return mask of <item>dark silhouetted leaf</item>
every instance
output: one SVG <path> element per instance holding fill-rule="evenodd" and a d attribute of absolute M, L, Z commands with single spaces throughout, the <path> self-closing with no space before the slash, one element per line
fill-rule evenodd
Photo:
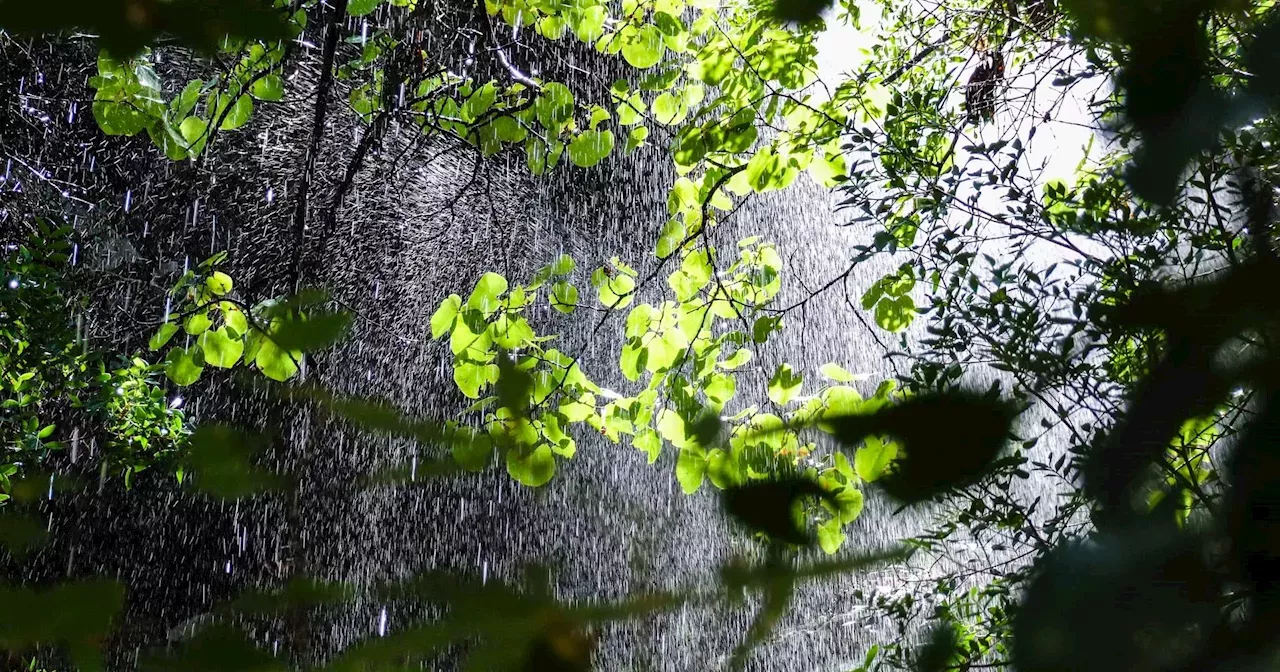
<path fill-rule="evenodd" d="M 289 27 L 282 12 L 272 8 L 271 0 L 172 0 L 165 2 L 138 0 L 57 0 L 51 4 L 16 0 L 0 0 L 0 28 L 12 33 L 31 36 L 77 29 L 98 35 L 102 45 L 118 56 L 131 56 L 155 41 L 160 34 L 172 35 L 187 46 L 209 52 L 216 50 L 226 37 L 272 40 L 290 37 Z"/>
<path fill-rule="evenodd" d="M 773 11 L 774 17 L 783 22 L 801 24 L 813 22 L 821 18 L 821 14 L 834 4 L 834 0 L 774 0 Z"/>
<path fill-rule="evenodd" d="M 0 542 L 12 555 L 19 558 L 29 551 L 39 547 L 45 543 L 47 536 L 47 523 L 39 518 L 24 515 L 0 509 Z"/>
<path fill-rule="evenodd" d="M 591 661 L 597 642 L 595 636 L 578 628 L 571 622 L 562 618 L 550 618 L 545 631 L 529 645 L 527 655 L 521 667 L 522 672 L 586 672 L 592 669 Z"/>
<path fill-rule="evenodd" d="M 499 353 L 497 360 L 499 371 L 498 381 L 495 385 L 495 390 L 500 407 L 511 409 L 514 414 L 523 411 L 530 404 L 530 392 L 533 388 L 534 382 L 532 375 L 517 366 L 510 356 L 504 353 Z"/>
<path fill-rule="evenodd" d="M 1231 463 L 1231 481 L 1233 485 L 1226 506 L 1226 526 L 1232 540 L 1231 555 L 1235 575 L 1256 591 L 1252 608 L 1252 621 L 1246 634 L 1255 638 L 1271 639 L 1280 623 L 1280 446 L 1276 443 L 1280 434 L 1280 393 L 1273 388 L 1261 411 L 1236 450 Z"/>
<path fill-rule="evenodd" d="M 353 588 L 347 584 L 300 577 L 296 577 L 289 580 L 282 588 L 270 591 L 251 589 L 219 608 L 224 611 L 256 615 L 268 615 L 280 613 L 289 609 L 306 608 L 325 605 L 340 604 L 351 599 L 354 595 Z"/>
<path fill-rule="evenodd" d="M 0 636 L 0 650 L 19 651 L 39 645 L 67 645 L 82 668 L 100 669 L 98 645 L 111 630 L 111 626 L 124 604 L 125 590 L 120 583 L 103 579 L 94 579 L 80 582 L 62 584 L 43 591 L 12 587 L 0 587 Z"/>
<path fill-rule="evenodd" d="M 959 647 L 958 634 L 953 624 L 948 621 L 939 623 L 933 628 L 928 641 L 918 653 L 916 669 L 920 672 L 944 672 L 954 668 L 953 662 L 959 654 Z"/>
<path fill-rule="evenodd" d="M 287 669 L 282 661 L 272 656 L 270 652 L 257 648 L 239 629 L 223 624 L 213 624 L 203 628 L 191 639 L 185 642 L 174 651 L 154 654 L 141 662 L 140 669 L 148 672 L 271 672 Z"/>
<path fill-rule="evenodd" d="M 794 565 L 767 564 L 762 566 L 750 566 L 739 560 L 733 560 L 722 566 L 720 574 L 722 583 L 728 593 L 733 596 L 748 588 L 765 586 L 782 576 L 787 579 L 800 582 L 837 576 L 879 565 L 905 561 L 913 552 L 911 548 L 903 546 L 885 550 L 866 552 L 847 558 Z"/>
<path fill-rule="evenodd" d="M 353 317 L 347 312 L 313 312 L 302 318 L 295 315 L 282 319 L 271 336 L 277 346 L 284 350 L 310 352 L 330 347 L 343 339 Z"/>
<path fill-rule="evenodd" d="M 823 420 L 832 426 L 836 437 L 843 445 L 853 447 L 870 435 L 889 434 L 897 439 L 902 448 L 893 468 L 877 482 L 888 494 L 901 501 L 909 503 L 921 501 L 948 489 L 968 484 L 985 474 L 1005 443 L 1015 412 L 1012 406 L 990 396 L 970 393 L 952 393 L 945 395 L 917 396 L 867 415 L 827 416 Z"/>
<path fill-rule="evenodd" d="M 1162 357 L 1135 391 L 1128 410 L 1106 438 L 1099 437 L 1083 468 L 1087 491 L 1099 498 L 1103 508 L 1100 524 L 1114 516 L 1131 517 L 1131 502 L 1141 478 L 1154 459 L 1165 451 L 1185 419 L 1209 413 L 1225 397 L 1232 384 L 1213 367 L 1218 351 L 1227 338 L 1266 319 L 1280 308 L 1280 293 L 1258 289 L 1273 286 L 1280 275 L 1272 264 L 1255 261 L 1240 267 L 1214 281 L 1176 289 L 1140 292 L 1125 306 L 1095 310 L 1111 329 L 1156 327 L 1165 331 L 1167 343 Z"/>
<path fill-rule="evenodd" d="M 256 453 L 265 443 L 264 437 L 221 425 L 202 425 L 191 435 L 188 459 L 191 466 L 191 482 L 198 491 L 213 496 L 226 499 L 235 499 L 278 489 L 282 486 L 279 477 L 264 471 L 255 466 L 252 461 Z"/>
<path fill-rule="evenodd" d="M 704 409 L 688 424 L 689 434 L 693 436 L 699 446 L 708 447 L 714 446 L 722 427 L 722 422 L 718 414 Z"/>
<path fill-rule="evenodd" d="M 811 496 L 832 499 L 832 495 L 813 480 L 802 478 L 782 478 L 774 480 L 754 482 L 727 488 L 722 491 L 721 498 L 725 511 L 752 531 L 764 533 L 775 539 L 798 545 L 812 544 L 812 536 L 801 527 L 795 509 L 795 503 L 802 498 Z"/>
<path fill-rule="evenodd" d="M 1134 527 L 1087 544 L 1076 543 L 1057 549 L 1041 563 L 1038 575 L 1029 588 L 1014 629 L 1014 658 L 1019 672 L 1120 671 L 1168 669 L 1194 652 L 1198 642 L 1195 633 L 1205 633 L 1216 618 L 1220 585 L 1206 567 L 1198 540 L 1178 536 L 1173 525 L 1161 525 L 1154 528 Z"/>
<path fill-rule="evenodd" d="M 794 596 L 795 588 L 795 579 L 793 575 L 780 572 L 774 575 L 774 580 L 764 585 L 760 608 L 748 631 L 745 639 L 735 650 L 730 662 L 730 669 L 742 669 L 751 650 L 765 640 L 774 630 L 778 622 L 785 614 Z"/>

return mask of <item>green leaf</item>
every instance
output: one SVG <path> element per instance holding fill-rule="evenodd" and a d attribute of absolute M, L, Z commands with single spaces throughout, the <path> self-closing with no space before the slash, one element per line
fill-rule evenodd
<path fill-rule="evenodd" d="M 220 126 L 220 130 L 234 130 L 239 128 L 246 124 L 252 116 L 254 105 L 252 97 L 248 95 L 243 95 L 236 99 L 223 119 Z M 220 101 L 218 108 L 220 115 L 224 108 L 224 103 Z"/>
<path fill-rule="evenodd" d="M 630 126 L 643 122 L 643 114 L 646 110 L 646 106 L 639 92 L 634 92 L 629 95 L 615 98 L 618 102 L 616 108 L 616 112 L 618 123 L 623 126 Z"/>
<path fill-rule="evenodd" d="M 276 74 L 268 74 L 255 81 L 251 88 L 252 95 L 261 100 L 269 102 L 278 102 L 282 100 L 284 96 L 284 87 L 282 78 Z"/>
<path fill-rule="evenodd" d="M 212 322 L 206 310 L 192 315 L 188 317 L 184 324 L 184 331 L 190 335 L 198 335 L 204 332 L 211 326 Z"/>
<path fill-rule="evenodd" d="M 585 168 L 595 166 L 612 152 L 615 144 L 614 134 L 610 130 L 598 131 L 593 130 L 581 133 L 571 141 L 567 149 L 570 160 L 577 166 Z"/>
<path fill-rule="evenodd" d="M 535 25 L 535 30 L 543 37 L 550 40 L 558 40 L 563 36 L 566 30 L 567 26 L 562 16 L 554 15 L 547 15 L 539 18 Z"/>
<path fill-rule="evenodd" d="M 628 339 L 622 349 L 620 360 L 620 368 L 625 378 L 633 382 L 638 381 L 642 372 L 647 370 L 648 348 L 644 348 L 639 337 Z"/>
<path fill-rule="evenodd" d="M 720 368 L 727 370 L 735 370 L 745 365 L 751 361 L 752 355 L 751 351 L 745 348 L 740 348 L 730 357 L 719 363 Z"/>
<path fill-rule="evenodd" d="M 857 414 L 864 408 L 864 401 L 861 395 L 855 388 L 848 386 L 833 386 L 823 391 L 821 398 L 824 407 L 818 420 L 818 428 L 829 434 L 834 434 L 837 430 L 836 426 L 824 418 L 828 417 L 842 417 Z"/>
<path fill-rule="evenodd" d="M 852 466 L 843 452 L 835 452 L 833 461 L 836 471 L 848 481 L 853 481 L 857 476 Z"/>
<path fill-rule="evenodd" d="M 817 526 L 817 538 L 819 545 L 823 552 L 829 555 L 834 554 L 840 549 L 846 539 L 846 535 L 843 531 L 841 523 L 838 518 L 834 517 Z"/>
<path fill-rule="evenodd" d="M 512 450 L 507 453 L 506 462 L 508 474 L 522 484 L 531 487 L 539 487 L 549 482 L 555 473 L 555 459 L 550 447 L 542 443 L 526 455 L 521 455 L 519 450 Z"/>
<path fill-rule="evenodd" d="M 719 411 L 732 399 L 736 392 L 736 379 L 731 375 L 714 373 L 709 376 L 709 380 L 704 391 L 708 399 L 712 402 L 714 410 Z"/>
<path fill-rule="evenodd" d="M 659 123 L 665 125 L 671 125 L 684 116 L 685 111 L 679 98 L 678 98 L 670 92 L 663 92 L 654 101 L 652 108 L 654 119 Z"/>
<path fill-rule="evenodd" d="M 629 64 L 638 69 L 647 69 L 657 64 L 665 54 L 666 50 L 661 31 L 654 25 L 645 25 L 640 27 L 632 37 L 622 46 L 622 55 Z"/>
<path fill-rule="evenodd" d="M 455 355 L 465 355 L 474 360 L 486 360 L 492 355 L 492 336 L 489 329 L 483 329 L 481 334 L 474 333 L 469 327 L 466 319 L 457 319 L 450 337 L 450 344 L 451 352 Z M 471 314 L 480 315 L 474 311 L 466 311 Z"/>
<path fill-rule="evenodd" d="M 822 552 L 832 556 L 844 545 L 846 537 L 844 527 L 841 527 L 839 518 L 832 518 L 818 527 L 818 547 L 822 548 Z"/>
<path fill-rule="evenodd" d="M 200 348 L 192 347 L 190 348 L 177 348 L 170 350 L 166 357 L 165 364 L 165 374 L 174 383 L 181 386 L 191 385 L 199 379 L 203 370 L 203 360 Z"/>
<path fill-rule="evenodd" d="M 551 271 L 553 275 L 560 276 L 565 276 L 571 274 L 576 267 L 576 264 L 571 256 L 562 253 L 551 266 Z"/>
<path fill-rule="evenodd" d="M 648 463 L 653 464 L 657 459 L 661 452 L 662 442 L 658 434 L 652 430 L 645 430 L 636 434 L 633 440 L 633 445 L 638 449 L 646 453 L 648 458 Z"/>
<path fill-rule="evenodd" d="M 256 353 L 255 364 L 264 375 L 273 380 L 284 382 L 296 375 L 303 353 L 299 351 L 286 351 L 279 346 L 269 337 L 263 337 Z"/>
<path fill-rule="evenodd" d="M 232 337 L 228 332 L 228 328 L 224 327 L 219 329 L 207 331 L 199 337 L 198 343 L 202 349 L 205 363 L 218 368 L 230 368 L 240 361 L 244 348 L 244 343 L 242 339 Z"/>
<path fill-rule="evenodd" d="M 102 131 L 108 135 L 134 135 L 142 131 L 152 120 L 149 116 L 125 102 L 95 100 L 92 106 L 92 112 Z"/>
<path fill-rule="evenodd" d="M 628 154 L 643 145 L 649 134 L 649 129 L 645 126 L 635 126 L 629 131 L 626 144 L 623 151 Z"/>
<path fill-rule="evenodd" d="M 864 505 L 864 497 L 862 491 L 847 486 L 834 495 L 832 502 L 838 513 L 838 519 L 841 524 L 847 524 L 853 522 L 862 512 Z"/>
<path fill-rule="evenodd" d="M 490 81 L 486 83 L 474 92 L 467 100 L 460 110 L 460 115 L 463 120 L 469 122 L 476 120 L 491 108 L 496 99 L 497 88 L 494 82 Z"/>
<path fill-rule="evenodd" d="M 566 85 L 556 82 L 548 82 L 543 85 L 541 92 L 535 102 L 534 107 L 535 115 L 541 124 L 548 129 L 554 132 L 558 131 L 563 125 L 573 118 L 574 98 L 572 91 Z"/>
<path fill-rule="evenodd" d="M 767 316 L 758 318 L 753 325 L 752 334 L 752 338 L 755 343 L 765 343 L 768 339 L 770 334 L 779 330 L 782 320 L 782 316 Z"/>
<path fill-rule="evenodd" d="M 462 298 L 456 294 L 452 294 L 443 301 L 430 319 L 431 334 L 433 339 L 438 339 L 451 331 L 462 306 Z"/>
<path fill-rule="evenodd" d="M 203 80 L 196 79 L 189 81 L 180 94 L 170 102 L 171 117 L 175 119 L 188 117 L 198 103 L 204 84 Z"/>
<path fill-rule="evenodd" d="M 558 410 L 569 422 L 583 422 L 596 413 L 596 409 L 593 403 L 587 403 L 581 400 L 576 400 L 562 403 Z M 593 399 L 592 395 L 586 395 L 587 400 Z"/>
<path fill-rule="evenodd" d="M 348 15 L 355 17 L 363 16 L 372 13 L 375 9 L 381 5 L 384 0 L 349 0 L 347 8 Z"/>
<path fill-rule="evenodd" d="M 785 405 L 799 394 L 803 380 L 802 376 L 795 373 L 789 364 L 780 364 L 769 383 L 768 390 L 768 396 L 776 404 Z"/>
<path fill-rule="evenodd" d="M 231 277 L 224 272 L 216 271 L 207 278 L 205 283 L 210 292 L 217 296 L 222 296 L 230 292 L 233 288 L 233 282 Z"/>
<path fill-rule="evenodd" d="M 479 399 L 481 390 L 487 385 L 497 381 L 499 373 L 498 366 L 491 364 L 480 364 L 459 360 L 455 365 L 453 377 L 456 384 L 465 396 L 472 399 Z"/>
<path fill-rule="evenodd" d="M 857 381 L 857 377 L 843 368 L 833 363 L 827 363 L 820 368 L 820 372 L 823 376 L 832 381 L 849 383 Z"/>
<path fill-rule="evenodd" d="M 916 314 L 914 302 L 910 296 L 905 295 L 896 297 L 883 297 L 876 305 L 874 314 L 877 325 L 890 332 L 898 332 L 909 326 L 914 319 Z"/>
<path fill-rule="evenodd" d="M 683 222 L 677 218 L 672 218 L 665 223 L 660 233 L 655 253 L 658 257 L 664 259 L 676 252 L 687 237 L 687 230 Z"/>
<path fill-rule="evenodd" d="M 233 330 L 242 337 L 247 334 L 249 330 L 247 318 L 243 312 L 233 304 L 224 302 L 219 305 L 222 310 L 224 324 Z"/>
<path fill-rule="evenodd" d="M 577 305 L 579 296 L 578 291 L 574 285 L 562 281 L 555 283 L 552 289 L 551 304 L 558 311 L 567 314 L 571 314 L 575 309 Z"/>
<path fill-rule="evenodd" d="M 467 301 L 467 308 L 477 310 L 487 318 L 497 311 L 501 306 L 500 296 L 508 290 L 509 286 L 508 281 L 501 275 L 489 271 L 481 277 Z"/>
<path fill-rule="evenodd" d="M 707 469 L 707 461 L 703 449 L 686 447 L 681 449 L 677 460 L 676 471 L 677 479 L 684 493 L 689 494 L 696 493 L 701 486 Z"/>
<path fill-rule="evenodd" d="M 680 268 L 668 278 L 668 283 L 676 295 L 677 302 L 685 303 L 698 294 L 710 281 L 713 271 L 709 255 L 704 249 L 685 255 Z"/>
<path fill-rule="evenodd" d="M 631 276 L 618 273 L 611 277 L 606 276 L 597 288 L 599 301 L 607 308 L 622 309 L 631 303 L 634 298 L 635 282 Z"/>
<path fill-rule="evenodd" d="M 601 5 L 592 5 L 578 12 L 570 13 L 573 31 L 579 40 L 588 43 L 593 43 L 604 35 L 604 26 L 607 16 L 605 7 Z"/>
<path fill-rule="evenodd" d="M 864 441 L 864 445 L 857 450 L 854 460 L 854 468 L 859 478 L 869 483 L 879 480 L 896 457 L 898 452 L 898 447 L 895 441 L 885 441 L 873 436 L 868 436 Z"/>
<path fill-rule="evenodd" d="M 178 326 L 171 322 L 166 322 L 160 326 L 156 333 L 149 339 L 149 348 L 152 352 L 158 350 L 168 343 L 178 331 Z"/>
<path fill-rule="evenodd" d="M 200 152 L 207 141 L 208 122 L 201 118 L 193 116 L 184 119 L 179 126 L 179 132 L 188 147 L 191 154 L 197 154 Z"/>

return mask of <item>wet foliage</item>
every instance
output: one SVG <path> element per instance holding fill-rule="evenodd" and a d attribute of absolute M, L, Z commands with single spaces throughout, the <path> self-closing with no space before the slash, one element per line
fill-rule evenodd
<path fill-rule="evenodd" d="M 1280 409 L 1274 221 L 1275 9 L 1268 3 L 1063 1 L 1070 26 L 1058 26 L 1054 3 L 1012 3 L 949 23 L 977 64 L 970 72 L 922 65 L 954 36 L 920 46 L 910 11 L 886 2 L 892 33 L 865 71 L 820 98 L 810 95 L 823 3 L 747 3 L 722 23 L 714 5 L 490 2 L 478 6 L 492 71 L 462 73 L 412 39 L 426 12 L 413 0 L 340 0 L 332 5 L 213 3 L 96 3 L 51 13 L 0 1 L 0 27 L 19 35 L 82 27 L 99 33 L 92 116 L 106 136 L 146 136 L 165 158 L 199 165 L 217 134 L 249 125 L 256 105 L 284 100 L 283 70 L 309 16 L 325 20 L 319 93 L 340 81 L 365 133 L 332 203 L 336 212 L 361 162 L 394 119 L 486 158 L 520 153 L 530 174 L 591 169 L 660 135 L 677 173 L 652 255 L 644 264 L 615 257 L 590 269 L 563 254 L 523 281 L 487 271 L 441 303 L 424 328 L 448 346 L 453 382 L 476 422 L 412 417 L 389 400 L 343 396 L 306 380 L 306 364 L 347 336 L 360 316 L 320 290 L 304 290 L 307 199 L 329 98 L 316 95 L 314 129 L 295 196 L 297 249 L 287 294 L 250 297 L 215 256 L 180 273 L 144 353 L 90 353 L 72 328 L 66 231 L 39 223 L 32 242 L 5 239 L 4 275 L 20 282 L 0 297 L 3 402 L 0 541 L 15 562 L 48 542 L 41 493 L 89 491 L 93 485 L 36 467 L 58 465 L 66 416 L 92 417 L 103 440 L 119 444 L 100 464 L 132 474 L 162 464 L 193 495 L 224 501 L 291 497 L 295 475 L 265 467 L 276 426 L 190 425 L 158 385 L 160 377 L 197 393 L 210 382 L 263 392 L 283 409 L 314 411 L 361 430 L 417 443 L 430 457 L 410 470 L 347 480 L 373 488 L 500 466 L 521 486 L 542 487 L 576 454 L 581 426 L 643 452 L 651 463 L 674 451 L 674 477 L 686 494 L 717 487 L 724 514 L 755 543 L 752 554 L 723 563 L 715 581 L 597 601 L 562 600 L 548 570 L 532 565 L 520 581 L 442 571 L 362 587 L 295 575 L 278 590 L 253 589 L 212 609 L 177 640 L 138 657 L 143 670 L 412 669 L 444 659 L 474 670 L 588 670 L 606 624 L 750 601 L 754 615 L 727 664 L 738 669 L 777 631 L 802 584 L 909 558 L 908 550 L 838 553 L 873 487 L 901 506 L 949 505 L 940 529 L 909 541 L 915 552 L 943 549 L 960 531 L 1000 530 L 1026 551 L 1012 570 L 991 568 L 984 586 L 960 591 L 953 576 L 939 580 L 924 644 L 906 634 L 870 651 L 861 669 L 1175 670 L 1270 669 L 1280 620 L 1280 460 L 1275 456 Z M 850 304 L 899 341 L 909 369 L 864 398 L 848 370 L 829 362 L 815 391 L 797 366 L 762 356 L 800 304 L 779 302 L 784 264 L 776 244 L 756 236 L 713 244 L 713 233 L 746 199 L 790 186 L 802 172 L 843 193 L 848 210 L 875 229 L 852 262 L 912 251 Z M 1108 74 L 1117 89 L 1100 104 L 1120 147 L 1067 184 L 1020 173 L 1036 128 L 1011 138 L 982 135 L 1005 114 L 1017 64 L 1036 60 L 1032 47 L 1067 29 L 1087 68 L 1058 71 L 1056 87 Z M 126 587 L 111 579 L 3 587 L 0 648 L 98 670 L 127 603 Z M 261 647 L 252 626 L 371 597 L 432 608 L 435 614 L 358 642 L 327 662 Z M 523 72 L 493 23 L 553 41 L 570 38 L 635 70 L 596 95 Z M 620 392 L 602 387 L 539 321 L 540 315 L 618 320 Z M 168 87 L 156 72 L 162 33 L 212 55 L 217 74 Z M 1009 493 L 1031 470 L 1063 479 L 1063 498 L 1048 515 Z M 1037 461 L 1024 410 L 1042 401 L 1042 427 L 1068 433 L 1068 452 Z M 992 257 L 989 245 L 1012 237 L 1067 249 L 1071 278 L 1036 263 L 1029 242 Z M 377 14 L 394 20 L 357 49 L 338 47 L 345 19 Z M 992 216 L 969 190 L 1005 188 L 1007 212 Z M 905 598 L 875 604 L 906 624 L 923 609 Z M 981 365 L 1009 375 L 988 389 L 967 379 Z M 753 404 L 731 415 L 728 404 L 754 386 Z M 909 344 L 904 332 L 920 320 L 928 335 Z M 983 234 L 977 221 L 1001 223 L 999 234 Z"/>

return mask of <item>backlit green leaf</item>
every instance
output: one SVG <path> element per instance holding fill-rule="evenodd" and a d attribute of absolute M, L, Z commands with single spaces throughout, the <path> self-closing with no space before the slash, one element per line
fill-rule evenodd
<path fill-rule="evenodd" d="M 244 350 L 244 343 L 241 338 L 233 337 L 228 333 L 228 326 L 219 329 L 207 331 L 199 337 L 198 342 L 203 352 L 205 363 L 218 368 L 230 368 L 239 362 Z"/>
<path fill-rule="evenodd" d="M 554 455 L 547 445 L 541 444 L 524 456 L 518 450 L 512 450 L 507 453 L 506 463 L 508 474 L 522 484 L 531 487 L 538 487 L 549 482 L 554 475 L 556 466 Z"/>
<path fill-rule="evenodd" d="M 509 286 L 507 280 L 502 276 L 496 273 L 488 272 L 481 277 L 468 299 L 466 304 L 469 309 L 480 311 L 486 317 L 490 316 L 501 307 L 500 296 L 507 291 Z"/>
<path fill-rule="evenodd" d="M 677 460 L 676 475 L 684 494 L 693 494 L 701 487 L 707 468 L 707 461 L 703 450 L 699 448 L 691 448 L 687 447 L 681 449 Z"/>
<path fill-rule="evenodd" d="M 430 319 L 431 334 L 433 339 L 439 339 L 451 330 L 462 306 L 462 300 L 459 295 L 453 294 L 446 298 L 440 305 Z"/>
<path fill-rule="evenodd" d="M 206 286 L 211 293 L 217 296 L 222 296 L 230 292 L 233 288 L 233 282 L 231 277 L 225 273 L 218 271 L 214 271 L 206 280 Z"/>
<path fill-rule="evenodd" d="M 555 284 L 552 289 L 552 294 L 551 301 L 554 308 L 560 312 L 567 314 L 571 314 L 576 308 L 578 301 L 578 291 L 576 287 L 571 284 L 562 281 Z"/>
<path fill-rule="evenodd" d="M 654 25 L 644 25 L 639 28 L 629 41 L 622 46 L 622 55 L 629 64 L 638 69 L 647 69 L 657 64 L 665 54 L 666 50 L 661 31 Z"/>
<path fill-rule="evenodd" d="M 600 131 L 591 130 L 580 134 L 571 141 L 567 149 L 570 160 L 577 166 L 585 168 L 595 166 L 612 152 L 615 142 L 613 132 L 608 130 Z"/>
<path fill-rule="evenodd" d="M 864 482 L 875 482 L 881 478 L 897 455 L 898 449 L 896 442 L 890 441 L 883 441 L 875 436 L 865 438 L 863 447 L 858 448 L 854 460 L 854 467 L 857 474 Z"/>
<path fill-rule="evenodd" d="M 204 362 L 200 348 L 194 347 L 190 348 L 174 348 L 167 354 L 165 362 L 165 372 L 167 377 L 176 384 L 182 386 L 191 385 L 199 379 L 203 370 Z"/>
<path fill-rule="evenodd" d="M 775 403 L 783 405 L 789 402 L 799 394 L 803 380 L 802 376 L 794 372 L 791 366 L 787 364 L 781 364 L 776 370 L 769 383 L 768 390 L 768 396 Z"/>
<path fill-rule="evenodd" d="M 264 101 L 273 102 L 278 102 L 282 100 L 284 96 L 284 86 L 282 78 L 278 75 L 273 73 L 264 76 L 253 84 L 251 88 L 252 94 L 257 98 Z"/>
<path fill-rule="evenodd" d="M 150 350 L 154 351 L 158 350 L 168 343 L 178 331 L 178 326 L 171 322 L 166 322 L 160 326 L 156 333 L 149 339 L 148 345 Z"/>

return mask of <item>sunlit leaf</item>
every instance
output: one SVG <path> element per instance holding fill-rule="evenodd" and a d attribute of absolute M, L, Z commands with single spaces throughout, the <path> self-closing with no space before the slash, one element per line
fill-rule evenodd
<path fill-rule="evenodd" d="M 189 348 L 174 348 L 166 355 L 165 366 L 165 375 L 177 385 L 185 386 L 195 383 L 200 377 L 203 370 L 204 362 L 202 351 L 196 347 Z"/>
<path fill-rule="evenodd" d="M 219 329 L 207 331 L 201 335 L 197 341 L 201 348 L 205 364 L 220 368 L 230 368 L 239 362 L 244 350 L 244 341 L 240 338 L 231 336 L 228 332 L 228 326 Z"/>

